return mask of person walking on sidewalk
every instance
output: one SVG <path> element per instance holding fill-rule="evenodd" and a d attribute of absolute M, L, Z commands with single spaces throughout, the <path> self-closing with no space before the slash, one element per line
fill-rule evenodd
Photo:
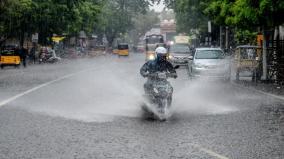
<path fill-rule="evenodd" d="M 24 67 L 26 67 L 26 63 L 27 51 L 28 53 L 27 49 L 23 48 L 25 47 L 20 47 L 22 48 L 19 50 L 20 57 Z"/>
<path fill-rule="evenodd" d="M 35 46 L 33 46 L 30 51 L 29 58 L 30 62 L 34 64 L 35 64 L 36 60 L 36 50 Z"/>

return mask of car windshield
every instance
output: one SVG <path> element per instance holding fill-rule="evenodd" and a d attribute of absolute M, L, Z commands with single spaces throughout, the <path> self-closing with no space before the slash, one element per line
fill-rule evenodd
<path fill-rule="evenodd" d="M 146 39 L 146 42 L 149 44 L 163 43 L 164 42 L 163 37 L 164 36 L 158 35 L 150 35 L 152 36 L 148 36 Z"/>
<path fill-rule="evenodd" d="M 224 57 L 224 53 L 220 50 L 199 50 L 196 52 L 195 59 L 223 59 Z"/>
<path fill-rule="evenodd" d="M 0 53 L 2 56 L 12 56 L 17 54 L 15 50 L 14 50 L 4 49 L 6 50 L 2 50 Z"/>
<path fill-rule="evenodd" d="M 118 45 L 118 49 L 123 50 L 124 49 L 128 49 L 128 45 Z"/>
<path fill-rule="evenodd" d="M 156 45 L 147 45 L 146 47 L 147 51 L 155 51 L 156 47 Z"/>
<path fill-rule="evenodd" d="M 190 50 L 188 46 L 186 45 L 172 45 L 170 48 L 170 52 L 173 53 L 190 53 Z"/>

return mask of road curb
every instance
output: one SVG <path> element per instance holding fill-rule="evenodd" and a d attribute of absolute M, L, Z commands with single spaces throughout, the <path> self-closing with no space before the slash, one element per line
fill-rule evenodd
<path fill-rule="evenodd" d="M 251 91 L 257 92 L 264 95 L 270 96 L 270 97 L 278 99 L 284 101 L 284 96 L 277 95 L 263 91 L 253 88 L 249 87 L 246 87 L 240 84 L 238 84 L 234 82 L 231 81 L 231 84 L 234 86 L 243 88 L 247 89 Z"/>

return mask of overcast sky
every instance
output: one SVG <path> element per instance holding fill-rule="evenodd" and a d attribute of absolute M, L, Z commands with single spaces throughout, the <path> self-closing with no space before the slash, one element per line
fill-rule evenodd
<path fill-rule="evenodd" d="M 150 9 L 153 9 L 157 12 L 161 12 L 164 8 L 165 7 L 163 3 L 163 2 L 162 0 L 158 6 L 158 4 L 154 4 L 156 5 L 150 7 Z"/>

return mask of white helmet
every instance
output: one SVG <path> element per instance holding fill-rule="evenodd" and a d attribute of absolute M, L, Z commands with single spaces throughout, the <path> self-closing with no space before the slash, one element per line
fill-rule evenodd
<path fill-rule="evenodd" d="M 156 55 L 161 54 L 162 55 L 166 55 L 167 53 L 167 49 L 163 47 L 159 46 L 161 47 L 157 47 L 155 51 Z"/>

